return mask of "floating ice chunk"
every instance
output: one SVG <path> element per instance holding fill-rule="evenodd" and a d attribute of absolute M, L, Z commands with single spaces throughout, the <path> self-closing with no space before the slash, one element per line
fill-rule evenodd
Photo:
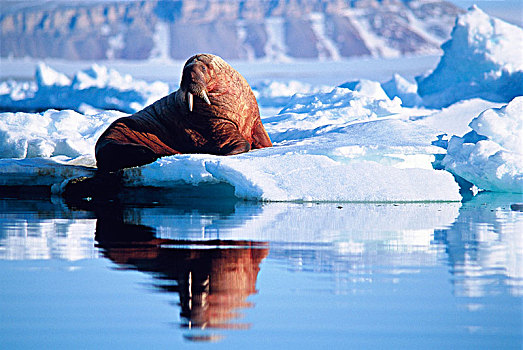
<path fill-rule="evenodd" d="M 135 82 L 131 75 L 127 74 L 123 75 L 112 69 L 97 64 L 93 64 L 90 68 L 76 73 L 74 78 L 72 84 L 75 89 L 82 90 L 95 87 L 96 88 L 104 88 L 109 87 L 118 88 L 121 90 L 129 90 L 134 88 L 133 83 L 138 83 L 140 82 Z"/>
<path fill-rule="evenodd" d="M 82 158 L 79 165 L 78 159 L 73 159 L 62 156 L 57 157 L 43 158 L 43 157 L 27 159 L 2 159 L 0 162 L 0 186 L 58 186 L 65 180 L 77 177 L 86 176 L 93 176 L 96 168 L 90 167 L 91 164 L 88 159 Z"/>
<path fill-rule="evenodd" d="M 38 89 L 38 85 L 34 82 L 20 82 L 13 80 L 9 80 L 0 82 L 0 107 L 10 109 L 14 105 L 18 103 L 17 101 L 33 98 L 35 94 Z"/>
<path fill-rule="evenodd" d="M 130 113 L 134 113 L 164 96 L 170 91 L 168 85 L 162 82 L 148 83 L 144 81 L 134 79 L 129 75 L 122 75 L 116 71 L 96 64 L 86 70 L 77 72 L 72 80 L 63 74 L 55 71 L 41 62 L 37 67 L 35 77 L 36 85 L 29 82 L 5 82 L 0 85 L 0 108 L 8 110 L 21 111 L 39 111 L 53 108 L 60 109 L 73 109 L 79 111 L 85 104 L 100 109 L 115 109 Z"/>
<path fill-rule="evenodd" d="M 50 67 L 41 62 L 37 64 L 35 75 L 35 80 L 38 86 L 41 87 L 48 86 L 46 87 L 57 86 L 67 86 L 71 84 L 71 80 L 65 74 L 58 72 L 54 70 Z"/>
<path fill-rule="evenodd" d="M 507 105 L 498 109 L 489 109 L 483 112 L 468 125 L 474 130 L 461 137 L 453 136 L 449 142 L 447 154 L 443 160 L 443 165 L 450 171 L 472 183 L 481 189 L 493 191 L 523 193 L 523 141 L 521 137 L 523 130 L 523 97 L 517 97 Z"/>
<path fill-rule="evenodd" d="M 474 5 L 468 12 L 458 17 L 451 35 L 451 39 L 442 45 L 444 53 L 436 69 L 426 77 L 417 77 L 418 85 L 418 92 L 426 106 L 439 108 L 448 106 L 457 101 L 477 97 L 498 102 L 508 102 L 518 95 L 523 95 L 523 29 L 487 15 Z"/>
<path fill-rule="evenodd" d="M 523 140 L 522 136 L 523 126 L 523 97 L 520 96 L 511 101 L 509 104 L 501 108 L 486 110 L 468 124 L 477 134 L 486 136 L 491 140 L 507 150 L 517 152 L 523 152 Z"/>
<path fill-rule="evenodd" d="M 400 98 L 404 107 L 413 107 L 421 105 L 422 101 L 420 97 L 417 92 L 417 84 L 410 82 L 398 74 L 394 74 L 392 78 L 388 81 L 382 84 L 381 85 L 383 89 L 389 98 L 392 99 L 396 97 Z"/>
<path fill-rule="evenodd" d="M 345 164 L 335 161 L 324 155 L 313 155 L 290 153 L 275 155 L 272 149 L 266 149 L 240 155 L 227 157 L 192 155 L 166 157 L 154 163 L 138 169 L 129 169 L 124 172 L 127 185 L 174 187 L 179 186 L 180 181 L 192 184 L 225 182 L 233 186 L 237 197 L 252 200 L 275 201 L 377 201 L 381 202 L 396 201 L 455 201 L 461 199 L 457 184 L 449 172 L 423 169 L 399 169 L 382 165 L 374 162 L 362 162 L 351 164 Z M 162 176 L 157 177 L 159 169 Z"/>
<path fill-rule="evenodd" d="M 363 79 L 360 80 L 354 81 L 344 83 L 339 86 L 341 88 L 345 88 L 354 91 L 358 92 L 364 96 L 371 97 L 378 100 L 388 100 L 389 98 L 385 92 L 382 88 L 381 84 L 375 81 Z"/>

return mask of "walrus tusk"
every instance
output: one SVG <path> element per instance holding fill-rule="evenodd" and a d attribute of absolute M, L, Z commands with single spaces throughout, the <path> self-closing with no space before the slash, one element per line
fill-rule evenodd
<path fill-rule="evenodd" d="M 205 90 L 202 90 L 201 95 L 203 96 L 201 96 L 205 102 L 209 105 L 211 105 L 211 103 Z"/>
<path fill-rule="evenodd" d="M 193 96 L 191 92 L 187 91 L 187 98 L 188 108 L 191 113 L 193 109 Z"/>
<path fill-rule="evenodd" d="M 193 94 L 189 91 L 187 91 L 187 102 L 189 111 L 192 112 L 193 110 Z M 211 105 L 211 103 L 205 90 L 203 90 L 197 95 L 200 97 L 209 105 Z"/>

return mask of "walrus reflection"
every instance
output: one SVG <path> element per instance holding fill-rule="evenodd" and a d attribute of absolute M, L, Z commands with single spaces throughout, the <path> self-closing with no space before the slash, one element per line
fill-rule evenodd
<path fill-rule="evenodd" d="M 256 283 L 260 263 L 268 254 L 268 243 L 241 241 L 183 241 L 155 238 L 154 230 L 145 226 L 127 224 L 119 227 L 128 231 L 131 240 L 123 240 L 124 232 L 108 232 L 103 230 L 115 225 L 97 225 L 96 239 L 104 255 L 124 269 L 136 270 L 152 274 L 157 280 L 156 287 L 165 292 L 179 294 L 182 327 L 194 329 L 218 328 L 223 329 L 240 329 L 249 328 L 249 324 L 236 321 L 242 316 L 237 310 L 254 306 L 246 299 L 251 295 L 256 293 Z M 188 338 L 194 340 L 213 340 L 204 337 Z"/>

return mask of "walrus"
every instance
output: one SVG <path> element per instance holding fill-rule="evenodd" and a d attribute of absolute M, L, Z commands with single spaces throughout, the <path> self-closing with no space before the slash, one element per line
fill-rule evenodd
<path fill-rule="evenodd" d="M 272 143 L 261 121 L 257 101 L 248 83 L 240 74 L 220 57 L 209 54 L 198 54 L 188 59 L 183 68 L 180 86 L 178 90 L 159 100 L 133 115 L 116 120 L 105 130 L 96 143 L 95 152 L 98 169 L 102 172 L 113 172 L 120 169 L 144 165 L 153 162 L 163 156 L 188 153 L 204 153 L 218 155 L 234 155 L 254 149 L 271 147 Z"/>

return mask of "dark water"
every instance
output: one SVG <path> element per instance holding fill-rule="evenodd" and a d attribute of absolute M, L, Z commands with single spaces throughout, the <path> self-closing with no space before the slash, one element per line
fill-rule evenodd
<path fill-rule="evenodd" d="M 6 349 L 123 349 L 166 348 L 259 349 L 275 348 L 292 349 L 344 348 L 349 349 L 522 349 L 523 338 L 523 213 L 510 208 L 511 204 L 523 201 L 520 195 L 481 195 L 466 203 L 410 204 L 294 204 L 284 203 L 258 204 L 233 201 L 181 199 L 170 203 L 145 205 L 68 205 L 57 199 L 47 200 L 0 199 L 0 349 Z"/>

